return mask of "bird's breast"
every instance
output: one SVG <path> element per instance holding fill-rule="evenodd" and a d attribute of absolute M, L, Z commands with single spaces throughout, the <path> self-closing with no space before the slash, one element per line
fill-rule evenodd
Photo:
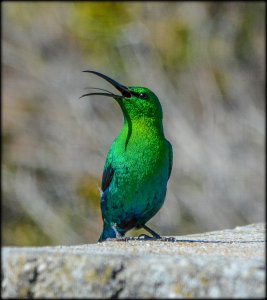
<path fill-rule="evenodd" d="M 121 139 L 116 141 L 112 148 L 112 160 L 115 167 L 117 171 L 121 176 L 125 176 L 142 180 L 144 180 L 148 177 L 155 175 L 155 173 L 163 173 L 164 179 L 167 175 L 168 171 L 168 152 L 164 138 L 152 138 L 148 135 L 149 136 L 145 136 L 131 137 L 126 147 L 125 146 L 125 140 Z"/>

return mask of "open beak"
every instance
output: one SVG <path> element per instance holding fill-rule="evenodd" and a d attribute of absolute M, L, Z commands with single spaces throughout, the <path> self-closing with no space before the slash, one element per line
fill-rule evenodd
<path fill-rule="evenodd" d="M 78 98 L 81 98 L 86 96 L 99 95 L 111 97 L 118 100 L 121 99 L 125 97 L 127 98 L 131 97 L 131 94 L 126 86 L 123 85 L 114 80 L 103 74 L 95 71 L 86 70 L 82 71 L 85 72 L 92 73 L 104 79 L 113 85 L 117 90 L 121 92 L 122 95 L 117 95 L 107 91 L 107 93 L 98 92 L 90 93 L 85 94 Z"/>

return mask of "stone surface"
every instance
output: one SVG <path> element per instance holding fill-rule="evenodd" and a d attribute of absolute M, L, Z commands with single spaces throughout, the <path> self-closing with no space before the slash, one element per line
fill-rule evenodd
<path fill-rule="evenodd" d="M 154 241 L 140 240 L 118 241 L 108 241 L 101 243 L 76 246 L 66 246 L 30 248 L 4 247 L 2 251 L 2 298 L 70 298 L 175 298 L 200 297 L 259 298 L 265 297 L 265 224 L 254 224 L 229 230 L 224 230 L 185 236 L 175 237 L 176 241 Z"/>

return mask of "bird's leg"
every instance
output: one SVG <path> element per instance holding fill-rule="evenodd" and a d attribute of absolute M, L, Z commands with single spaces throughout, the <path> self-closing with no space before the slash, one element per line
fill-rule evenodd
<path fill-rule="evenodd" d="M 152 238 L 154 238 L 157 239 L 161 239 L 161 236 L 151 229 L 145 225 L 143 223 L 142 227 L 151 234 L 152 234 Z M 144 236 L 146 238 L 151 238 L 151 237 L 148 236 L 144 234 L 138 237 L 140 237 Z"/>

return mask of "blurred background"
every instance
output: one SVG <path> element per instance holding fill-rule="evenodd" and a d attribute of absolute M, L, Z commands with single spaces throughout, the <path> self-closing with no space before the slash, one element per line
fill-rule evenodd
<path fill-rule="evenodd" d="M 170 236 L 215 230 L 264 221 L 265 173 L 265 2 L 41 2 L 2 2 L 2 244 L 22 246 L 33 245 L 66 245 L 96 242 L 102 229 L 98 187 L 101 183 L 102 171 L 108 149 L 120 129 L 123 119 L 119 106 L 111 98 L 97 97 L 78 99 L 85 92 L 86 87 L 99 87 L 114 91 L 112 86 L 94 75 L 82 73 L 84 69 L 97 70 L 126 85 L 147 86 L 157 94 L 163 106 L 165 135 L 173 145 L 174 161 L 165 204 L 157 215 L 147 224 L 161 234 Z M 141 234 L 140 230 L 130 232 L 129 235 Z"/>

